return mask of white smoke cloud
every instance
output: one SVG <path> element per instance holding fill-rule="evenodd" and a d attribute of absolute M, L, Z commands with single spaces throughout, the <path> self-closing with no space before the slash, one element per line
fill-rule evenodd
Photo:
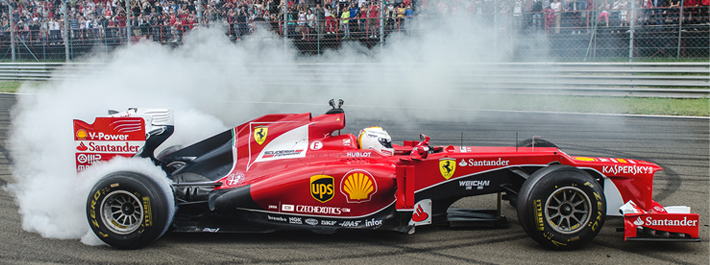
<path fill-rule="evenodd" d="M 37 88 L 21 87 L 16 106 L 12 113 L 12 127 L 8 141 L 14 162 L 12 169 L 13 179 L 6 189 L 15 196 L 20 209 L 23 229 L 51 238 L 79 239 L 88 244 L 100 243 L 89 232 L 84 210 L 88 191 L 97 180 L 108 172 L 121 169 L 145 170 L 150 176 L 163 177 L 146 161 L 119 160 L 110 162 L 77 176 L 75 166 L 72 118 L 92 122 L 95 117 L 106 115 L 108 109 L 123 111 L 130 107 L 169 108 L 175 111 L 176 134 L 162 147 L 174 144 L 189 144 L 263 114 L 275 112 L 321 112 L 329 108 L 324 104 L 331 98 L 343 98 L 353 111 L 348 112 L 349 117 L 366 117 L 388 113 L 406 113 L 415 117 L 425 117 L 424 113 L 439 113 L 429 118 L 451 117 L 445 110 L 477 107 L 489 101 L 482 95 L 464 97 L 453 87 L 456 82 L 449 73 L 457 70 L 456 64 L 483 62 L 507 59 L 493 53 L 505 55 L 515 39 L 493 39 L 493 31 L 464 19 L 439 21 L 416 26 L 427 30 L 389 36 L 386 45 L 369 50 L 358 44 L 345 44 L 341 50 L 329 50 L 317 58 L 301 58 L 295 49 L 267 31 L 261 30 L 237 44 L 232 43 L 218 30 L 204 30 L 187 35 L 182 46 L 173 48 L 150 42 L 143 42 L 106 54 L 97 54 L 84 61 L 97 64 L 82 70 L 65 70 L 76 78 L 49 82 Z M 344 68 L 335 65 L 324 72 L 307 76 L 281 75 L 296 70 L 300 61 L 317 61 L 321 63 L 353 62 L 362 64 Z M 417 109 L 427 110 L 419 113 L 411 111 Z"/>

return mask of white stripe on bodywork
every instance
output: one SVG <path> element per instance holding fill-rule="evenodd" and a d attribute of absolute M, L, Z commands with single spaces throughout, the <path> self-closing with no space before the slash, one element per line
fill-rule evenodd
<path fill-rule="evenodd" d="M 611 179 L 604 177 L 604 193 L 606 200 L 607 207 L 607 211 L 606 216 L 621 216 L 620 211 L 619 213 L 619 208 L 624 205 L 622 197 L 618 189 Z"/>
<path fill-rule="evenodd" d="M 312 217 L 322 218 L 337 219 L 355 219 L 359 218 L 368 217 L 374 214 L 379 213 L 391 206 L 397 201 L 394 201 L 382 208 L 372 212 L 364 215 L 354 216 L 343 216 L 321 215 L 304 214 L 294 213 L 278 212 L 272 211 L 255 209 L 243 208 L 238 207 L 237 210 L 249 211 L 254 212 L 283 215 L 293 216 Z"/>

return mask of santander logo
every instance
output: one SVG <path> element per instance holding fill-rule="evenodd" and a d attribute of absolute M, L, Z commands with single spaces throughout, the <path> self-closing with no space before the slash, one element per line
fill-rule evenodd
<path fill-rule="evenodd" d="M 75 148 L 79 151 L 86 151 L 88 149 L 82 141 L 79 146 L 78 146 Z"/>
<path fill-rule="evenodd" d="M 425 220 L 427 219 L 429 215 L 422 209 L 421 205 L 418 205 L 417 210 L 416 208 L 415 212 L 412 217 L 412 221 L 416 222 L 420 222 Z"/>
<path fill-rule="evenodd" d="M 651 216 L 646 216 L 645 221 L 639 217 L 633 223 L 634 225 L 639 226 L 643 225 L 654 226 L 698 226 L 698 220 L 688 220 L 687 216 L 683 217 L 683 219 L 655 219 Z"/>
<path fill-rule="evenodd" d="M 644 225 L 644 224 L 643 220 L 639 217 L 638 216 L 637 220 L 636 220 L 632 223 L 637 226 L 639 226 Z"/>

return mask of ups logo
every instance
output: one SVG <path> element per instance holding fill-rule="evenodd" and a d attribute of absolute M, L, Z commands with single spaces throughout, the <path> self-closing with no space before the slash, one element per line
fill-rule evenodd
<path fill-rule="evenodd" d="M 330 200 L 334 197 L 334 179 L 332 176 L 324 175 L 316 175 L 310 177 L 310 188 L 312 197 L 319 202 L 324 203 Z"/>

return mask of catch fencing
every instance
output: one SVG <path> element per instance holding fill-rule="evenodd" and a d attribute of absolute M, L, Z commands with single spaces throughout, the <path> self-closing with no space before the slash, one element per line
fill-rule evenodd
<path fill-rule="evenodd" d="M 496 36 L 492 43 L 514 43 L 513 55 L 501 54 L 495 57 L 509 61 L 603 61 L 708 61 L 710 57 L 710 10 L 707 5 L 685 6 L 685 0 L 676 7 L 642 7 L 635 1 L 597 1 L 590 5 L 585 1 L 565 1 L 558 11 L 540 6 L 536 0 L 532 7 L 518 8 L 518 2 L 511 0 L 492 0 L 488 1 L 442 1 L 436 6 L 421 6 L 415 1 L 416 15 L 401 17 L 380 5 L 377 17 L 341 19 L 337 4 L 333 20 L 323 18 L 321 9 L 311 9 L 320 19 L 299 21 L 297 12 L 288 16 L 296 19 L 284 19 L 283 13 L 251 19 L 244 23 L 228 22 L 226 18 L 213 20 L 190 17 L 178 22 L 162 17 L 156 20 L 129 18 L 125 27 L 118 16 L 108 21 L 76 22 L 57 20 L 54 28 L 45 28 L 46 18 L 19 20 L 17 25 L 6 30 L 0 30 L 0 60 L 14 62 L 49 62 L 68 61 L 94 51 L 107 51 L 145 39 L 167 45 L 180 45 L 185 34 L 203 27 L 220 28 L 235 44 L 261 30 L 270 31 L 305 54 L 320 54 L 325 51 L 339 49 L 346 43 L 357 43 L 369 48 L 386 45 L 389 38 L 395 34 L 416 36 L 431 29 L 421 25 L 434 17 L 466 17 L 463 22 L 494 30 Z M 13 13 L 11 5 L 0 4 L 0 12 Z M 349 37 L 345 32 L 344 21 L 348 21 Z"/>
<path fill-rule="evenodd" d="M 458 64 L 444 66 L 453 70 L 446 72 L 446 79 L 456 81 L 446 85 L 464 91 L 470 91 L 517 94 L 604 96 L 658 97 L 679 98 L 710 98 L 710 63 L 490 63 L 488 64 Z M 240 76 L 248 73 L 235 73 L 234 78 L 255 78 L 261 80 L 272 80 L 267 85 L 271 87 L 290 87 L 293 81 L 308 76 L 317 76 L 331 69 L 355 69 L 364 65 L 349 63 L 302 63 L 295 65 L 261 64 L 249 64 L 249 76 Z M 100 64 L 76 63 L 65 64 L 59 63 L 0 63 L 0 80 L 29 81 L 45 81 L 53 79 L 67 79 L 78 78 L 80 74 L 101 68 Z M 402 73 L 399 69 L 406 65 L 381 63 L 382 64 L 368 64 L 367 67 L 380 69 L 379 74 L 393 78 Z M 328 87 L 342 78 L 356 78 L 362 74 L 354 71 L 348 76 L 340 76 L 322 80 L 322 86 Z M 291 81 L 287 82 L 265 78 L 272 75 L 275 69 L 285 69 L 278 74 Z"/>

